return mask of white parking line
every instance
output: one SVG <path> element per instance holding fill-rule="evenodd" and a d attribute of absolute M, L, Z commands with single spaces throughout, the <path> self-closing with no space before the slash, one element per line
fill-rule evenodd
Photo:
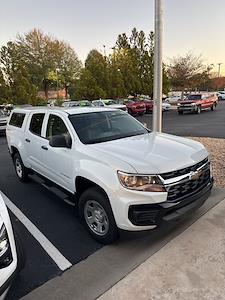
<path fill-rule="evenodd" d="M 39 243 L 42 247 L 53 260 L 62 271 L 63 271 L 71 267 L 72 265 L 59 251 L 42 233 L 18 208 L 10 201 L 7 196 L 2 193 L 1 193 L 5 202 L 7 206 L 26 228 L 31 234 Z"/>

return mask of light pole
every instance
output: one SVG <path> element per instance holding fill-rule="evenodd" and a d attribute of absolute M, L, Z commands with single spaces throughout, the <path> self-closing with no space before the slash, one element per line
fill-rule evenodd
<path fill-rule="evenodd" d="M 220 70 L 222 63 L 218 63 L 218 79 L 220 76 Z"/>
<path fill-rule="evenodd" d="M 59 97 L 59 86 L 58 73 L 60 70 L 59 68 L 56 68 L 56 81 L 57 95 L 57 100 Z"/>
<path fill-rule="evenodd" d="M 153 131 L 156 132 L 161 132 L 162 128 L 162 51 L 163 45 L 162 41 L 163 29 L 163 0 L 155 0 L 155 26 L 154 59 L 154 79 L 153 98 L 154 102 L 153 117 Z"/>

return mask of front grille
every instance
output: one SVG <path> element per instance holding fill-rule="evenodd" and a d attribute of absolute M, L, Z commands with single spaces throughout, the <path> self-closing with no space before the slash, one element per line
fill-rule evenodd
<path fill-rule="evenodd" d="M 191 180 L 191 179 L 184 182 L 181 182 L 177 184 L 169 186 L 168 189 L 168 193 L 167 200 L 170 201 L 178 201 L 193 195 L 197 193 L 207 186 L 210 182 L 210 169 L 208 165 L 208 168 L 203 170 L 201 174 L 197 179 Z"/>
<path fill-rule="evenodd" d="M 0 124 L 0 128 L 2 126 L 6 126 L 7 124 L 7 122 L 1 122 Z"/>
<path fill-rule="evenodd" d="M 189 167 L 174 171 L 166 173 L 160 174 L 161 177 L 165 180 L 173 178 L 187 174 L 191 172 L 192 170 L 193 172 L 195 171 L 204 164 L 208 162 L 208 157 L 205 158 L 205 159 L 194 165 Z"/>

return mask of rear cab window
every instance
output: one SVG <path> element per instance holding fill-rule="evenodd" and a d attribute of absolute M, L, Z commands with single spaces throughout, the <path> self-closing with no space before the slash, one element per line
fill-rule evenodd
<path fill-rule="evenodd" d="M 9 122 L 9 125 L 20 128 L 22 128 L 26 114 L 25 113 L 13 112 Z"/>

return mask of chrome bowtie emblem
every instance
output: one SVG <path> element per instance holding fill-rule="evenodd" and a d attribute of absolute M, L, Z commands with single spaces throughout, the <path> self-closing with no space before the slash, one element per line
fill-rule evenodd
<path fill-rule="evenodd" d="M 189 176 L 189 180 L 195 180 L 199 179 L 199 178 L 203 172 L 201 171 L 194 171 L 196 172 L 192 171 Z"/>

